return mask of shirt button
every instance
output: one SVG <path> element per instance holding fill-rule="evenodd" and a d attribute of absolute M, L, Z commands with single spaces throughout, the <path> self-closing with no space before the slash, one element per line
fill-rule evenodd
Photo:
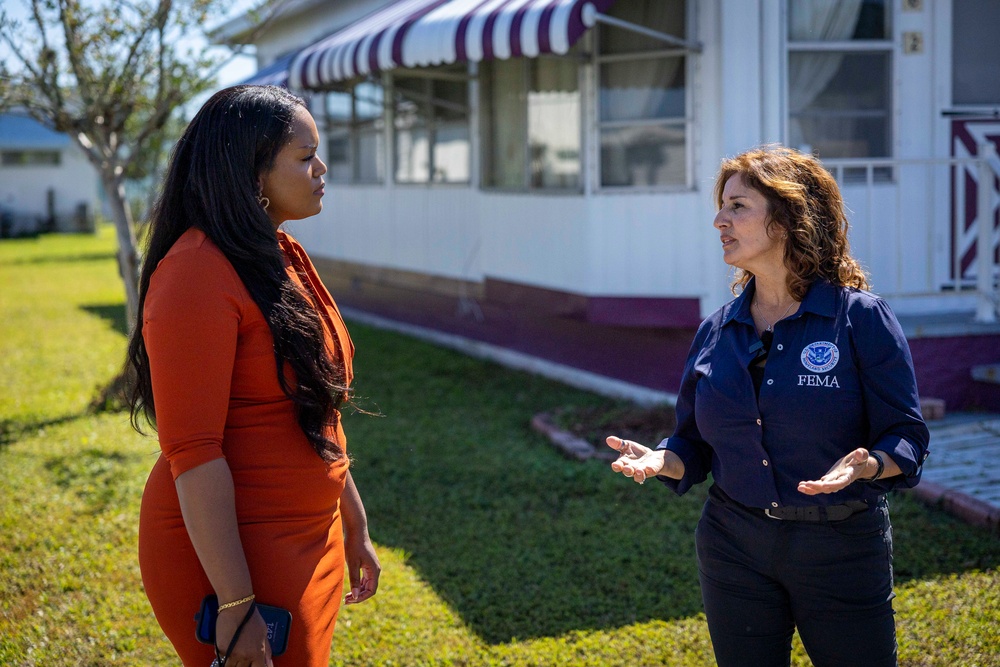
<path fill-rule="evenodd" d="M 761 425 L 762 423 L 761 419 L 758 418 L 756 421 L 757 425 Z"/>
<path fill-rule="evenodd" d="M 774 379 L 769 379 L 767 382 L 768 385 L 772 385 L 774 381 L 772 380 Z"/>
<path fill-rule="evenodd" d="M 768 466 L 768 461 L 766 459 L 762 461 L 762 462 L 765 467 Z"/>
<path fill-rule="evenodd" d="M 772 507 L 776 508 L 778 507 L 778 503 L 774 502 L 771 503 Z"/>
<path fill-rule="evenodd" d="M 776 346 L 779 351 L 783 350 L 783 345 L 781 344 L 779 344 Z"/>

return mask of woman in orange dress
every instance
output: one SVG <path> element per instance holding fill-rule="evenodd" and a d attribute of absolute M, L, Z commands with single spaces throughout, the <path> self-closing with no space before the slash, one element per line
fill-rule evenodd
<path fill-rule="evenodd" d="M 227 667 L 326 666 L 343 589 L 345 562 L 351 585 L 345 603 L 362 602 L 376 593 L 381 566 L 370 540 L 362 501 L 351 477 L 339 410 L 352 380 L 353 345 L 338 310 L 301 245 L 278 228 L 283 222 L 313 216 L 322 209 L 324 164 L 317 155 L 319 132 L 303 101 L 277 86 L 238 86 L 217 92 L 197 114 L 176 146 L 160 198 L 152 214 L 150 239 L 140 283 L 140 318 L 129 342 L 129 361 L 136 378 L 132 394 L 133 425 L 143 415 L 155 424 L 162 452 L 152 469 L 143 495 L 139 535 L 139 561 L 145 589 L 158 622 L 186 666 L 206 667 L 217 656 L 213 647 L 196 641 L 194 617 L 205 595 L 216 594 L 220 607 L 216 629 L 216 645 Z M 286 654 L 272 658 L 265 623 L 254 607 L 258 603 L 282 607 L 293 615 Z"/>

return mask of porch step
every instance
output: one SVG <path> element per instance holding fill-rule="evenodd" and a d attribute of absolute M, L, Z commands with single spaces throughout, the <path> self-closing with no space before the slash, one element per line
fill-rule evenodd
<path fill-rule="evenodd" d="M 1000 364 L 985 364 L 972 367 L 971 372 L 972 377 L 975 381 L 996 384 L 1000 384 Z"/>

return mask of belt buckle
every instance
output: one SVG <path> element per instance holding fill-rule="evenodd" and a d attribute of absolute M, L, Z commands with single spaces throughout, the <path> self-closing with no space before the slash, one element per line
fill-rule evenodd
<path fill-rule="evenodd" d="M 785 520 L 780 517 L 772 514 L 770 508 L 765 508 L 764 511 L 765 515 L 770 518 L 776 520 Z"/>

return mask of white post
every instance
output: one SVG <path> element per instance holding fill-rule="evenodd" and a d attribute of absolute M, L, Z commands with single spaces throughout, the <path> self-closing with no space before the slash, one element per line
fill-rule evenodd
<path fill-rule="evenodd" d="M 997 321 L 997 292 L 994 287 L 993 240 L 993 181 L 996 176 L 990 164 L 990 159 L 997 155 L 993 143 L 985 142 L 978 146 L 978 155 L 979 159 L 978 176 L 977 222 L 978 226 L 976 266 L 978 303 L 975 321 L 983 323 L 992 323 Z"/>

